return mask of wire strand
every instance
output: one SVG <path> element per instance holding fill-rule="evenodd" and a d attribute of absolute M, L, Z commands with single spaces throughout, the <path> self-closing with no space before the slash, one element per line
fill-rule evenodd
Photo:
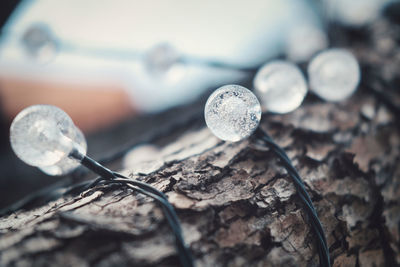
<path fill-rule="evenodd" d="M 82 160 L 83 165 L 102 177 L 97 179 L 88 185 L 90 188 L 99 184 L 123 184 L 136 191 L 150 197 L 159 203 L 162 207 L 165 216 L 175 236 L 175 243 L 182 266 L 187 267 L 194 267 L 194 261 L 191 253 L 184 241 L 180 224 L 179 219 L 173 207 L 169 202 L 165 194 L 148 184 L 136 180 L 132 180 L 125 176 L 116 172 L 111 171 L 88 156 L 84 156 Z"/>
<path fill-rule="evenodd" d="M 268 134 L 259 127 L 258 128 L 253 136 L 253 141 L 257 143 L 263 142 L 265 146 L 269 147 L 270 149 L 281 161 L 295 185 L 297 192 L 300 198 L 304 205 L 304 208 L 307 214 L 311 224 L 311 227 L 315 233 L 317 237 L 317 247 L 320 260 L 320 265 L 326 267 L 330 267 L 329 249 L 327 243 L 324 231 L 321 223 L 319 219 L 310 197 L 305 188 L 303 181 L 284 150 L 275 143 Z"/>

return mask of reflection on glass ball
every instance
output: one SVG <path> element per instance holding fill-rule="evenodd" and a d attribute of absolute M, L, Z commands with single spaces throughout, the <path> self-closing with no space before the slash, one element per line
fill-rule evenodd
<path fill-rule="evenodd" d="M 300 106 L 307 93 L 307 85 L 304 77 L 299 68 L 295 65 L 288 62 L 278 60 L 266 64 L 258 71 L 254 79 L 254 84 L 255 92 L 259 98 L 264 112 L 267 111 L 277 113 L 287 113 L 294 110 Z"/>
<path fill-rule="evenodd" d="M 30 165 L 39 167 L 52 165 L 67 157 L 74 149 L 83 150 L 77 145 L 75 145 L 71 139 L 75 136 L 75 126 L 69 116 L 63 111 L 55 106 L 47 105 L 34 105 L 22 110 L 14 119 L 10 128 L 10 138 L 11 146 L 17 156 L 26 163 Z"/>
<path fill-rule="evenodd" d="M 323 99 L 329 101 L 341 101 L 352 95 L 355 91 L 360 81 L 360 70 L 359 65 L 355 57 L 349 52 L 343 49 L 330 49 L 320 53 L 312 59 L 308 67 L 308 72 L 310 88 L 313 92 Z"/>
<path fill-rule="evenodd" d="M 204 111 L 206 123 L 209 129 L 220 139 L 233 142 L 242 140 L 250 136 L 255 131 L 259 124 L 261 117 L 261 109 L 260 104 L 256 96 L 251 91 L 244 87 L 237 85 L 225 85 L 213 92 L 208 99 Z"/>
<path fill-rule="evenodd" d="M 69 157 L 67 157 L 60 160 L 60 161 L 53 165 L 49 166 L 39 167 L 43 172 L 49 175 L 55 176 L 58 175 L 64 175 L 70 173 L 78 167 L 80 166 L 80 162 L 76 160 Z M 80 128 L 75 127 L 75 133 L 74 137 L 71 137 L 71 140 L 76 144 L 77 144 L 80 149 L 80 153 L 85 155 L 87 150 L 87 145 L 86 140 L 83 134 L 79 129 Z"/>
<path fill-rule="evenodd" d="M 22 44 L 25 48 L 28 54 L 37 60 L 42 62 L 46 62 L 52 59 L 55 55 L 57 51 L 57 45 L 56 41 L 49 28 L 44 24 L 38 23 L 30 26 L 24 33 L 21 40 Z"/>

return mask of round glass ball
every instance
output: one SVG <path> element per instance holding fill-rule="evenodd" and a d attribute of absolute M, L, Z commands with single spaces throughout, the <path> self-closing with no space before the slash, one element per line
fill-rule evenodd
<path fill-rule="evenodd" d="M 178 64 L 180 59 L 180 55 L 176 49 L 167 43 L 160 43 L 149 50 L 144 56 L 144 63 L 149 73 L 158 76 L 163 76 L 167 74 L 172 68 Z"/>
<path fill-rule="evenodd" d="M 244 139 L 250 136 L 258 127 L 261 117 L 261 106 L 256 96 L 251 91 L 244 87 L 237 85 L 226 85 L 219 88 L 212 93 L 208 99 L 204 110 L 206 124 L 213 134 L 223 140 L 236 142 Z"/>
<path fill-rule="evenodd" d="M 70 157 L 65 157 L 55 164 L 49 166 L 39 167 L 40 170 L 49 175 L 55 176 L 64 175 L 70 173 L 78 167 L 80 166 L 80 161 L 77 160 Z M 75 133 L 74 137 L 71 137 L 71 138 L 81 154 L 85 155 L 87 151 L 87 143 L 85 138 L 83 134 L 80 130 L 79 128 L 75 127 Z"/>
<path fill-rule="evenodd" d="M 30 165 L 39 167 L 52 165 L 67 157 L 74 148 L 74 145 L 71 137 L 75 136 L 75 126 L 69 116 L 63 111 L 55 106 L 47 105 L 35 105 L 24 109 L 14 118 L 10 128 L 10 137 L 11 147 L 19 158 Z"/>
<path fill-rule="evenodd" d="M 357 59 L 349 52 L 343 49 L 329 49 L 320 53 L 313 58 L 308 67 L 308 72 L 310 88 L 316 95 L 327 101 L 340 101 L 345 99 L 352 95 L 355 92 L 360 81 L 360 68 Z"/>
<path fill-rule="evenodd" d="M 47 62 L 54 58 L 56 54 L 57 50 L 57 44 L 56 39 L 53 35 L 50 29 L 46 24 L 40 23 L 36 23 L 29 26 L 23 34 L 21 40 L 21 42 L 25 49 L 28 55 L 41 62 Z"/>
<path fill-rule="evenodd" d="M 263 111 L 267 111 L 282 114 L 290 112 L 299 107 L 303 101 L 307 93 L 307 86 L 305 78 L 299 68 L 295 65 L 285 61 L 278 60 L 265 64 L 257 73 L 253 82 L 256 94 L 259 98 L 262 106 Z"/>

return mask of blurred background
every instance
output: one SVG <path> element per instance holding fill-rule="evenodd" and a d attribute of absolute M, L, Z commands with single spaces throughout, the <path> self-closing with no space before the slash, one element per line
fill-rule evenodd
<path fill-rule="evenodd" d="M 303 66 L 319 51 L 340 44 L 340 35 L 333 34 L 336 29 L 363 30 L 386 13 L 399 14 L 397 1 L 381 0 L 307 0 L 195 1 L 173 0 L 168 1 L 106 0 L 36 0 L 14 1 L 4 0 L 0 5 L 0 118 L 1 122 L 0 131 L 0 206 L 3 207 L 50 184 L 69 184 L 86 174 L 81 169 L 65 177 L 50 177 L 17 159 L 9 145 L 9 125 L 17 113 L 26 107 L 35 104 L 53 104 L 66 111 L 88 138 L 88 155 L 122 168 L 119 160 L 132 146 L 149 142 L 167 142 L 171 127 L 176 133 L 185 122 L 194 120 L 202 124 L 202 100 L 209 90 L 228 83 L 249 83 L 258 67 L 271 59 L 284 58 Z"/>

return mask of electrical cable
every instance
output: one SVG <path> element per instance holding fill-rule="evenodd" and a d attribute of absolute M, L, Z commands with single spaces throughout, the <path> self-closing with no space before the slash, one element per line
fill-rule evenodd
<path fill-rule="evenodd" d="M 180 259 L 182 266 L 187 267 L 194 267 L 194 261 L 191 253 L 184 241 L 180 224 L 178 217 L 173 207 L 169 202 L 165 194 L 148 184 L 136 180 L 132 180 L 125 176 L 116 172 L 113 172 L 87 156 L 84 156 L 81 162 L 84 166 L 101 176 L 101 178 L 99 178 L 90 183 L 88 187 L 92 187 L 101 184 L 123 184 L 136 191 L 152 198 L 160 204 L 161 204 L 163 211 L 170 226 L 173 231 L 175 238 L 175 243 L 178 251 L 178 255 Z"/>
<path fill-rule="evenodd" d="M 266 132 L 261 129 L 259 126 L 253 136 L 253 141 L 260 144 L 260 141 L 272 151 L 281 161 L 295 185 L 298 194 L 305 207 L 305 210 L 310 220 L 311 226 L 317 237 L 317 247 L 320 260 L 320 265 L 326 267 L 330 266 L 329 250 L 326 239 L 324 231 L 315 209 L 313 205 L 310 197 L 305 188 L 305 186 L 300 176 L 295 168 L 292 164 L 291 161 L 284 150 L 277 145 Z"/>

